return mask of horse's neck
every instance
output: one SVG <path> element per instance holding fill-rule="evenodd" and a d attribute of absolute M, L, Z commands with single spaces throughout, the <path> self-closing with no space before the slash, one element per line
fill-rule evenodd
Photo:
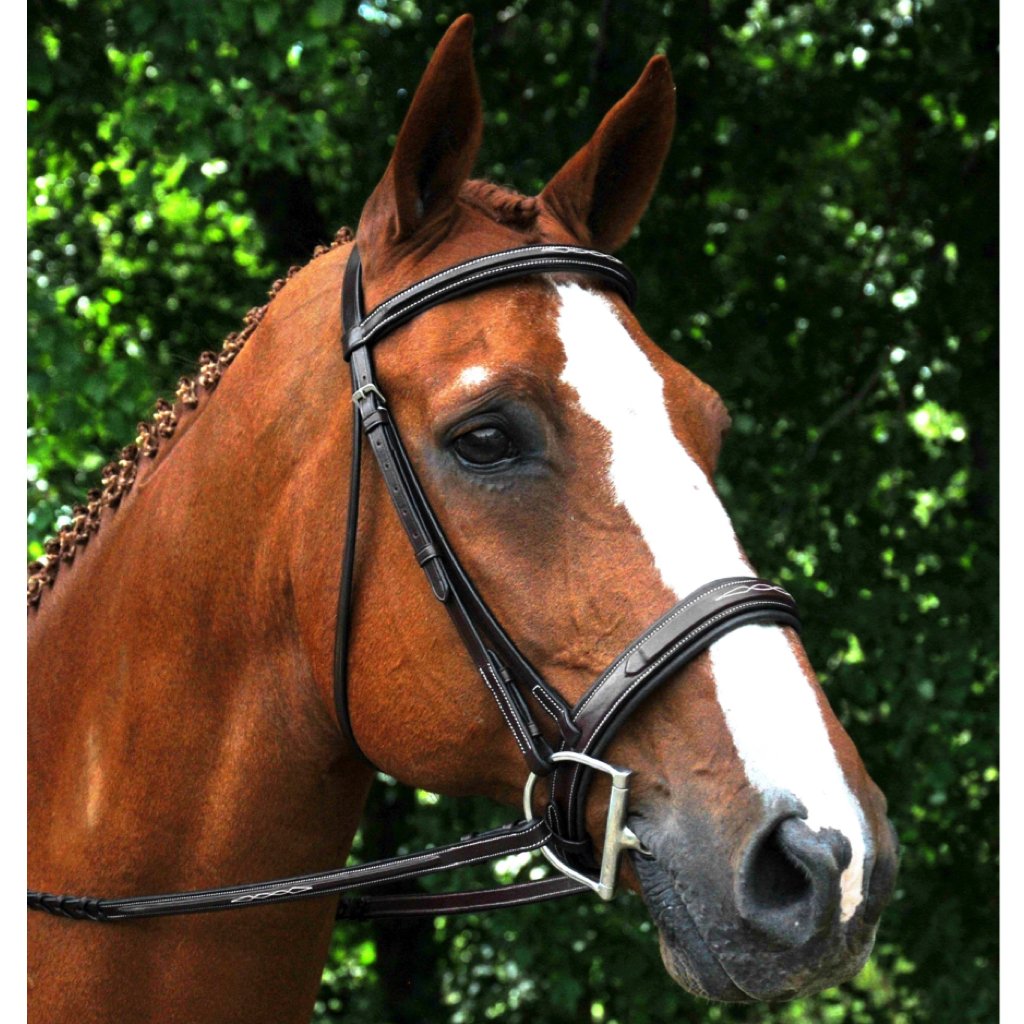
<path fill-rule="evenodd" d="M 229 884 L 334 866 L 348 853 L 369 775 L 339 759 L 340 742 L 323 697 L 333 610 L 326 600 L 332 579 L 323 550 L 323 509 L 338 504 L 341 482 L 337 401 L 299 381 L 318 381 L 334 355 L 315 344 L 336 288 L 337 269 L 313 266 L 286 288 L 214 393 L 183 419 L 175 437 L 139 475 L 131 493 L 44 597 L 30 627 L 30 882 L 34 888 L 107 896 Z M 112 1017 L 110 976 L 144 970 L 157 988 L 183 970 L 191 972 L 190 988 L 205 998 L 203 1014 L 181 1017 L 207 1020 L 211 993 L 195 981 L 214 961 L 226 1016 L 282 1019 L 298 988 L 311 997 L 322 963 L 332 909 L 325 900 L 299 908 L 262 908 L 214 922 L 186 919 L 123 928 L 33 919 L 36 985 L 58 1000 L 60 986 L 48 985 L 50 942 L 82 956 L 77 972 Z M 323 629 L 302 628 L 311 615 L 297 603 L 322 607 Z M 275 963 L 280 1005 L 267 988 L 267 957 Z M 140 927 L 148 930 L 144 961 L 136 941 Z M 317 465 L 325 456 L 323 441 L 333 442 L 331 466 Z M 132 996 L 154 997 L 144 984 Z M 251 1014 L 241 1011 L 260 992 Z"/>

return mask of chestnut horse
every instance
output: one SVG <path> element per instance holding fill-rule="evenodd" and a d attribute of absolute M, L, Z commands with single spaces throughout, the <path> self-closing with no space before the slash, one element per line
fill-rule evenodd
<path fill-rule="evenodd" d="M 29 877 L 34 889 L 123 895 L 216 886 L 331 867 L 347 855 L 374 772 L 342 738 L 332 696 L 332 653 L 351 431 L 348 375 L 339 344 L 339 294 L 350 245 L 344 237 L 295 275 L 199 377 L 107 474 L 107 485 L 36 567 L 30 625 L 29 740 Z M 621 299 L 592 280 L 539 274 L 439 305 L 398 330 L 376 351 L 377 369 L 428 497 L 485 599 L 531 662 L 572 702 L 611 658 L 664 611 L 706 580 L 751 572 L 710 480 L 729 419 L 717 393 L 654 346 Z M 622 883 L 641 893 L 658 928 L 665 969 L 686 989 L 717 1000 L 773 1000 L 816 991 L 852 976 L 864 963 L 895 878 L 896 851 L 882 796 L 832 711 L 792 628 L 762 624 L 738 627 L 690 663 L 641 706 L 610 746 L 608 759 L 636 771 L 630 823 L 650 853 L 623 864 Z M 674 94 L 667 60 L 657 56 L 584 146 L 534 198 L 469 178 L 483 126 L 466 16 L 443 37 L 414 96 L 389 165 L 358 222 L 368 308 L 424 275 L 471 257 L 540 241 L 614 251 L 628 240 L 652 193 L 674 129 Z M 97 925 L 30 915 L 30 1008 L 34 1021 L 308 1021 L 332 930 L 335 901 L 323 898 L 238 912 Z M 365 473 L 348 691 L 352 726 L 369 760 L 404 783 L 453 796 L 474 793 L 517 805 L 525 779 L 521 754 L 421 575 L 377 472 Z M 594 789 L 587 812 L 599 843 L 607 790 Z"/>

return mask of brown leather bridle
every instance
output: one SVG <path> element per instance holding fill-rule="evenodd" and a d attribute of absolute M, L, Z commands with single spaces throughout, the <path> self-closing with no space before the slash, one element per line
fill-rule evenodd
<path fill-rule="evenodd" d="M 537 672 L 500 625 L 466 573 L 425 496 L 373 369 L 372 346 L 425 310 L 504 281 L 548 272 L 595 277 L 633 304 L 637 288 L 631 272 L 615 257 L 573 245 L 533 245 L 484 255 L 437 272 L 385 300 L 368 315 L 363 312 L 362 269 L 357 245 L 352 246 L 342 289 L 342 344 L 352 377 L 353 441 L 346 537 L 338 605 L 334 665 L 334 694 L 339 727 L 355 751 L 361 752 L 349 714 L 347 668 L 358 522 L 362 435 L 376 458 L 401 523 L 435 597 L 445 606 L 480 677 L 492 695 L 530 770 L 524 791 L 524 820 L 421 853 L 262 883 L 153 896 L 102 899 L 28 891 L 28 907 L 66 917 L 102 921 L 221 910 L 341 893 L 539 849 L 559 873 L 547 878 L 488 889 L 440 894 L 369 895 L 339 901 L 339 918 L 449 914 L 534 902 L 592 889 L 605 900 L 613 896 L 622 850 L 645 851 L 626 823 L 631 772 L 599 760 L 601 753 L 640 701 L 722 635 L 748 623 L 775 623 L 800 628 L 794 600 L 782 587 L 754 576 L 713 580 L 678 602 L 628 646 L 573 706 Z M 601 856 L 595 859 L 585 820 L 586 799 L 595 771 L 610 776 L 611 789 Z M 549 800 L 543 818 L 533 816 L 533 793 L 539 779 L 547 779 Z M 543 729 L 537 714 L 551 720 Z"/>

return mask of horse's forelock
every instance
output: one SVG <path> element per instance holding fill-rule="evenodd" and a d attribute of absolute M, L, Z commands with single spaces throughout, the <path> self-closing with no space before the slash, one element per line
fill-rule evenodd
<path fill-rule="evenodd" d="M 526 195 L 506 186 L 484 180 L 470 180 L 463 184 L 459 197 L 462 202 L 471 207 L 481 210 L 498 223 L 515 228 L 527 230 L 536 226 L 540 210 L 539 197 Z"/>

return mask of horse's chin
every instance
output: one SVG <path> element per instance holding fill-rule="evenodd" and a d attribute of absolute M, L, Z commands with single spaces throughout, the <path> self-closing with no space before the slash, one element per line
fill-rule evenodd
<path fill-rule="evenodd" d="M 659 935 L 660 954 L 667 973 L 679 985 L 692 994 L 723 1002 L 753 1002 L 752 998 L 735 984 L 701 934 L 689 911 L 683 898 L 676 890 L 669 874 L 656 859 L 635 857 L 633 863 L 641 883 L 642 895 Z"/>

